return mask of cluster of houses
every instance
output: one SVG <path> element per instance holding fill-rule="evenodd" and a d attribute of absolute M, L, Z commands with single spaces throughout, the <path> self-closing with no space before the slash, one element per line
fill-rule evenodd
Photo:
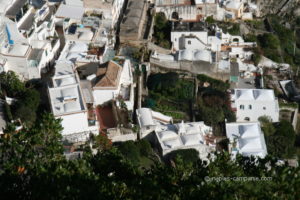
<path fill-rule="evenodd" d="M 135 84 L 133 74 L 133 63 L 129 58 L 116 56 L 115 48 L 116 40 L 124 43 L 142 38 L 145 31 L 147 11 L 151 2 L 155 4 L 155 11 L 165 13 L 168 19 L 173 21 L 171 36 L 172 48 L 169 54 L 154 51 L 150 59 L 150 64 L 174 70 L 183 70 L 195 73 L 201 73 L 232 82 L 231 104 L 238 120 L 234 123 L 226 123 L 226 133 L 229 140 L 229 151 L 234 155 L 239 153 L 246 156 L 252 155 L 262 157 L 266 156 L 267 152 L 265 141 L 258 118 L 262 116 L 269 116 L 272 122 L 279 122 L 279 106 L 273 90 L 255 89 L 254 83 L 263 70 L 248 62 L 253 54 L 251 50 L 257 44 L 244 41 L 242 37 L 230 35 L 215 25 L 208 25 L 200 21 L 209 16 L 219 20 L 249 19 L 253 16 L 259 16 L 259 8 L 247 0 L 156 0 L 150 2 L 139 0 L 107 0 L 0 0 L 1 9 L 0 34 L 0 72 L 14 71 L 22 80 L 39 79 L 43 76 L 48 77 L 48 95 L 51 110 L 55 117 L 62 119 L 63 139 L 73 143 L 86 142 L 90 136 L 105 132 L 112 141 L 136 140 L 138 138 L 152 138 L 163 156 L 175 150 L 193 148 L 197 150 L 201 159 L 206 159 L 216 151 L 216 144 L 220 138 L 214 136 L 212 128 L 201 122 L 174 123 L 171 117 L 147 108 L 138 107 L 135 111 Z M 128 122 L 135 115 L 140 133 L 134 132 L 134 125 Z M 263 84 L 258 81 L 261 89 Z"/>
<path fill-rule="evenodd" d="M 120 108 L 124 104 L 128 111 L 132 111 L 134 103 L 134 90 L 135 86 L 133 82 L 132 67 L 130 60 L 122 57 L 115 57 L 115 48 L 117 26 L 124 4 L 124 0 L 106 1 L 100 2 L 96 0 L 68 0 L 64 1 L 50 0 L 46 1 L 42 0 L 12 0 L 10 1 L 1 1 L 2 10 L 1 17 L 1 60 L 0 71 L 14 71 L 22 80 L 39 79 L 43 76 L 50 77 L 51 81 L 48 84 L 48 93 L 51 110 L 55 117 L 62 119 L 63 135 L 64 139 L 73 142 L 87 141 L 91 133 L 98 134 L 100 124 L 104 124 L 105 120 L 97 106 L 112 101 L 116 109 Z"/>
<path fill-rule="evenodd" d="M 279 108 L 278 101 L 274 94 L 274 91 L 269 89 L 234 89 L 231 95 L 231 106 L 237 117 L 236 122 L 229 123 L 225 123 L 226 129 L 226 135 L 229 140 L 228 149 L 234 158 L 237 154 L 241 154 L 244 156 L 257 156 L 263 158 L 267 155 L 267 150 L 264 135 L 259 120 L 260 117 L 267 117 L 273 122 L 279 122 Z M 154 111 L 148 108 L 141 108 L 136 110 L 139 125 L 141 128 L 141 138 L 148 138 L 156 143 L 161 154 L 164 155 L 172 151 L 180 149 L 188 149 L 192 148 L 198 151 L 201 159 L 205 160 L 217 150 L 215 145 L 223 138 L 214 136 L 212 128 L 206 125 L 202 122 L 192 122 L 173 124 L 173 119 L 170 117 Z"/>
<path fill-rule="evenodd" d="M 156 12 L 163 12 L 169 20 L 178 20 L 190 22 L 198 22 L 203 19 L 207 17 L 212 17 L 217 20 L 221 21 L 226 20 L 236 20 L 240 19 L 245 20 L 251 20 L 255 17 L 260 17 L 260 10 L 257 5 L 250 0 L 156 0 Z"/>
<path fill-rule="evenodd" d="M 154 52 L 150 59 L 150 63 L 166 68 L 176 70 L 183 70 L 198 74 L 204 73 L 216 78 L 226 80 L 230 80 L 231 83 L 238 86 L 246 87 L 245 81 L 252 81 L 262 74 L 262 68 L 255 66 L 250 62 L 253 54 L 254 53 L 250 50 L 257 46 L 255 42 L 245 42 L 241 36 L 235 36 L 225 32 L 215 24 L 209 25 L 203 22 L 174 22 L 171 31 L 171 36 L 172 48 L 170 53 L 166 54 L 163 52 Z"/>

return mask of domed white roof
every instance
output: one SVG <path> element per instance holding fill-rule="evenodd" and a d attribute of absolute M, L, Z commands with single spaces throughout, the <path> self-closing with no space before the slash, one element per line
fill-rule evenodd
<path fill-rule="evenodd" d="M 185 49 L 187 50 L 183 50 L 179 52 L 180 61 L 181 60 L 187 60 L 191 61 L 195 59 L 193 57 L 193 53 L 194 55 L 193 50 Z"/>
<path fill-rule="evenodd" d="M 194 145 L 201 144 L 201 142 L 200 135 L 198 134 L 192 134 L 190 135 L 185 135 L 181 137 L 184 145 L 186 146 L 190 145 Z"/>
<path fill-rule="evenodd" d="M 198 60 L 210 62 L 211 60 L 211 53 L 209 51 L 205 50 L 198 50 L 200 51 L 196 51 L 194 54 L 194 60 Z"/>
<path fill-rule="evenodd" d="M 179 51 L 179 60 L 197 61 L 202 61 L 211 62 L 212 58 L 211 57 L 211 52 L 207 50 L 194 50 L 187 49 Z"/>
<path fill-rule="evenodd" d="M 163 132 L 159 133 L 160 139 L 164 140 L 172 138 L 175 138 L 179 136 L 175 133 L 175 132 L 167 130 L 168 131 L 161 131 Z"/>
<path fill-rule="evenodd" d="M 167 148 L 174 148 L 178 147 L 182 145 L 181 140 L 180 142 L 179 138 L 177 138 L 173 140 L 168 140 L 163 142 L 164 147 Z"/>

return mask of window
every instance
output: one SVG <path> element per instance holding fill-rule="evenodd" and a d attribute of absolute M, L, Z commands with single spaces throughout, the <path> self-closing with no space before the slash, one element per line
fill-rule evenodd
<path fill-rule="evenodd" d="M 250 121 L 250 118 L 249 117 L 245 117 L 244 120 L 246 121 Z"/>
<path fill-rule="evenodd" d="M 175 38 L 175 41 L 177 41 L 177 38 Z"/>
<path fill-rule="evenodd" d="M 263 110 L 266 110 L 266 107 L 263 107 Z"/>
<path fill-rule="evenodd" d="M 252 105 L 250 105 L 248 106 L 249 110 L 252 110 Z"/>
<path fill-rule="evenodd" d="M 244 105 L 240 105 L 240 109 L 243 110 L 244 110 Z"/>
<path fill-rule="evenodd" d="M 191 41 L 188 41 L 189 46 L 191 43 Z"/>

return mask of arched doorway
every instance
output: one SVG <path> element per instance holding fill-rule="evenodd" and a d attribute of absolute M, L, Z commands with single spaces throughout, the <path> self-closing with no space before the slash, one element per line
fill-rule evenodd
<path fill-rule="evenodd" d="M 179 14 L 177 12 L 173 12 L 171 16 L 172 19 L 175 20 L 179 20 Z"/>

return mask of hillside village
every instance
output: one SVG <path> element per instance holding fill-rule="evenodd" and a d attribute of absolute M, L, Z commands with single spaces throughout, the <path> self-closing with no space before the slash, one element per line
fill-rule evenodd
<path fill-rule="evenodd" d="M 30 174 L 30 167 L 43 166 L 41 157 L 48 161 L 53 159 L 62 162 L 91 162 L 100 164 L 94 170 L 114 168 L 118 165 L 129 171 L 129 166 L 134 166 L 143 173 L 155 173 L 155 165 L 167 165 L 176 169 L 181 164 L 191 171 L 193 166 L 212 167 L 205 177 L 220 175 L 212 170 L 222 162 L 229 164 L 233 162 L 258 162 L 270 159 L 269 169 L 285 166 L 299 176 L 300 138 L 299 90 L 300 86 L 299 71 L 300 59 L 300 2 L 296 0 L 272 1 L 267 6 L 265 1 L 253 0 L 41 0 L 0 0 L 0 137 L 0 177 L 16 166 L 18 176 Z M 110 194 L 103 199 L 151 199 L 146 191 L 143 197 L 133 192 L 132 188 L 141 187 L 129 182 L 135 176 L 127 176 L 113 181 L 126 181 L 126 192 L 114 196 Z M 171 198 L 151 194 L 154 199 L 186 199 L 189 194 L 182 191 Z M 274 194 L 279 199 L 295 199 L 299 193 L 297 189 L 286 197 L 286 193 Z M 251 188 L 244 197 L 241 189 L 241 196 L 234 199 L 246 199 L 251 197 Z M 6 189 L 2 194 L 13 197 L 12 190 Z M 39 193 L 27 195 L 29 199 L 39 198 Z M 300 185 L 296 174 L 292 188 Z M 244 176 L 257 176 L 244 169 Z M 53 199 L 62 198 L 59 192 L 53 194 Z M 108 173 L 108 177 L 120 173 L 116 170 Z M 265 170 L 260 173 L 267 177 L 271 172 Z M 13 179 L 2 177 L 12 185 Z M 128 164 L 118 161 L 120 155 Z M 227 161 L 221 161 L 220 154 L 226 157 Z M 258 165 L 253 164 L 253 169 L 258 169 Z M 32 188 L 29 184 L 21 187 Z M 112 186 L 114 192 L 119 190 Z M 266 168 L 266 162 L 261 167 Z M 217 195 L 212 198 L 222 197 Z"/>

